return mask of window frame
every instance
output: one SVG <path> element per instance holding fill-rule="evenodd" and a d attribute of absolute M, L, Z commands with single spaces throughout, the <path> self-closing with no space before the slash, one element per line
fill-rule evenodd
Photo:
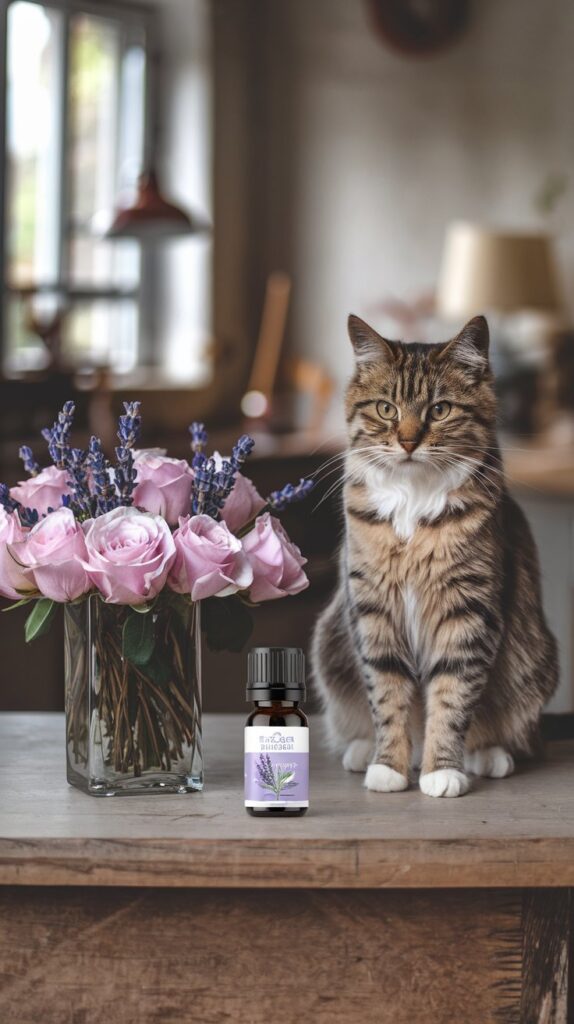
<path fill-rule="evenodd" d="M 61 294 L 72 303 L 102 300 L 115 301 L 133 300 L 138 306 L 137 364 L 153 364 L 154 311 L 156 307 L 156 255 L 144 245 L 140 245 L 140 273 L 138 283 L 126 287 L 75 285 L 70 283 L 69 275 L 70 209 L 70 170 L 68 155 L 70 108 L 69 91 L 70 25 L 74 15 L 85 14 L 115 21 L 125 26 L 136 25 L 144 28 L 146 60 L 142 170 L 151 163 L 150 158 L 156 148 L 158 129 L 158 111 L 157 106 L 159 17 L 157 11 L 147 5 L 98 0 L 25 0 L 40 6 L 59 10 L 62 14 L 62 47 L 59 65 L 59 94 L 60 98 L 58 167 L 61 181 L 58 199 L 58 260 L 56 281 L 46 284 L 21 287 L 10 285 L 7 279 L 7 188 L 8 184 L 7 157 L 7 70 L 8 14 L 10 7 L 19 0 L 0 0 L 0 154 L 0 283 L 3 300 L 0 315 L 0 378 L 5 372 L 7 349 L 7 298 L 40 294 Z"/>

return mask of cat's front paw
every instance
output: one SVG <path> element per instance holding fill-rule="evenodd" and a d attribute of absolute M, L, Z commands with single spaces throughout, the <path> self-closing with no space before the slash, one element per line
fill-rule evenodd
<path fill-rule="evenodd" d="M 469 781 L 467 776 L 462 772 L 455 769 L 446 768 L 423 774 L 421 774 L 419 781 L 420 789 L 425 795 L 433 797 L 445 797 L 449 798 L 463 795 L 469 790 Z"/>
<path fill-rule="evenodd" d="M 390 767 L 382 764 L 370 764 L 367 769 L 365 780 L 365 787 L 370 790 L 380 792 L 393 792 L 407 789 L 408 785 L 408 778 Z"/>
<path fill-rule="evenodd" d="M 492 778 L 503 778 L 513 773 L 514 769 L 514 760 L 511 754 L 499 746 L 487 747 L 465 754 L 465 768 L 475 775 Z"/>
<path fill-rule="evenodd" d="M 342 763 L 345 770 L 355 772 L 365 772 L 373 756 L 373 742 L 370 740 L 357 738 L 351 741 L 346 749 L 342 759 Z"/>

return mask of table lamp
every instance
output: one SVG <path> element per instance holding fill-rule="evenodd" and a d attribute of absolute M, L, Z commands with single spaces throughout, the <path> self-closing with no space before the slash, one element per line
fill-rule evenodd
<path fill-rule="evenodd" d="M 479 313 L 488 314 L 491 330 L 491 361 L 497 380 L 502 420 L 511 432 L 523 436 L 530 435 L 540 428 L 540 396 L 546 385 L 549 344 L 561 310 L 561 304 L 550 239 L 544 234 L 502 232 L 467 222 L 453 222 L 447 230 L 437 293 L 437 311 L 448 320 L 462 322 Z M 517 322 L 512 314 L 531 314 Z M 513 328 L 508 329 L 512 317 Z"/>
<path fill-rule="evenodd" d="M 437 294 L 437 311 L 448 319 L 460 319 L 482 313 L 494 313 L 507 314 L 526 310 L 554 314 L 560 312 L 561 304 L 550 239 L 544 234 L 509 233 L 490 229 L 477 224 L 456 221 L 447 228 Z"/>

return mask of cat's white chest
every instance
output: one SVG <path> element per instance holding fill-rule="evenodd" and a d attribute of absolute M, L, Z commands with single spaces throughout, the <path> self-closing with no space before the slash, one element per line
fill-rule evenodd
<path fill-rule="evenodd" d="M 451 497 L 451 492 L 462 484 L 467 475 L 466 469 L 457 467 L 441 473 L 428 469 L 423 463 L 416 466 L 412 465 L 389 472 L 383 469 L 369 467 L 364 474 L 370 508 L 382 519 L 390 520 L 397 535 L 404 540 L 408 540 L 413 535 L 420 520 L 433 521 L 440 517 L 447 507 L 456 507 L 459 502 Z"/>
<path fill-rule="evenodd" d="M 410 583 L 405 585 L 403 592 L 404 614 L 404 627 L 409 648 L 414 661 L 417 667 L 420 660 L 422 652 L 422 630 L 420 618 L 420 606 L 414 586 Z"/>
<path fill-rule="evenodd" d="M 425 627 L 425 618 L 421 599 L 413 582 L 407 582 L 402 589 L 404 624 L 404 635 L 413 666 L 419 675 L 423 676 L 429 667 L 431 659 L 431 649 L 428 636 Z"/>

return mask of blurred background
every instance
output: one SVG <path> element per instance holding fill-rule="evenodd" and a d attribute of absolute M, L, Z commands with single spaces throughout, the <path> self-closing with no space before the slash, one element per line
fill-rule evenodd
<path fill-rule="evenodd" d="M 174 457 L 188 455 L 188 423 L 205 419 L 214 446 L 226 452 L 238 431 L 248 429 L 258 441 L 249 471 L 262 493 L 315 472 L 321 481 L 310 501 L 288 512 L 285 525 L 309 558 L 310 589 L 302 595 L 256 609 L 253 642 L 306 646 L 314 618 L 333 587 L 341 525 L 339 476 L 320 467 L 344 446 L 341 392 L 353 365 L 345 321 L 352 310 L 390 337 L 433 341 L 450 337 L 471 315 L 486 313 L 491 325 L 507 471 L 513 490 L 527 511 L 540 548 L 547 613 L 561 646 L 562 683 L 549 709 L 569 720 L 574 708 L 574 83 L 574 10 L 568 0 L 188 0 L 157 0 L 147 5 L 93 0 L 1 0 L 0 42 L 0 271 L 4 295 L 0 325 L 0 479 L 10 484 L 23 477 L 17 447 L 33 442 L 67 397 L 76 401 L 79 444 L 96 431 L 111 449 L 122 399 L 143 399 L 144 445 L 166 447 Z M 0 708 L 57 710 L 63 706 L 62 624 L 24 650 L 22 610 L 0 616 Z M 243 709 L 245 657 L 206 653 L 205 709 Z"/>

